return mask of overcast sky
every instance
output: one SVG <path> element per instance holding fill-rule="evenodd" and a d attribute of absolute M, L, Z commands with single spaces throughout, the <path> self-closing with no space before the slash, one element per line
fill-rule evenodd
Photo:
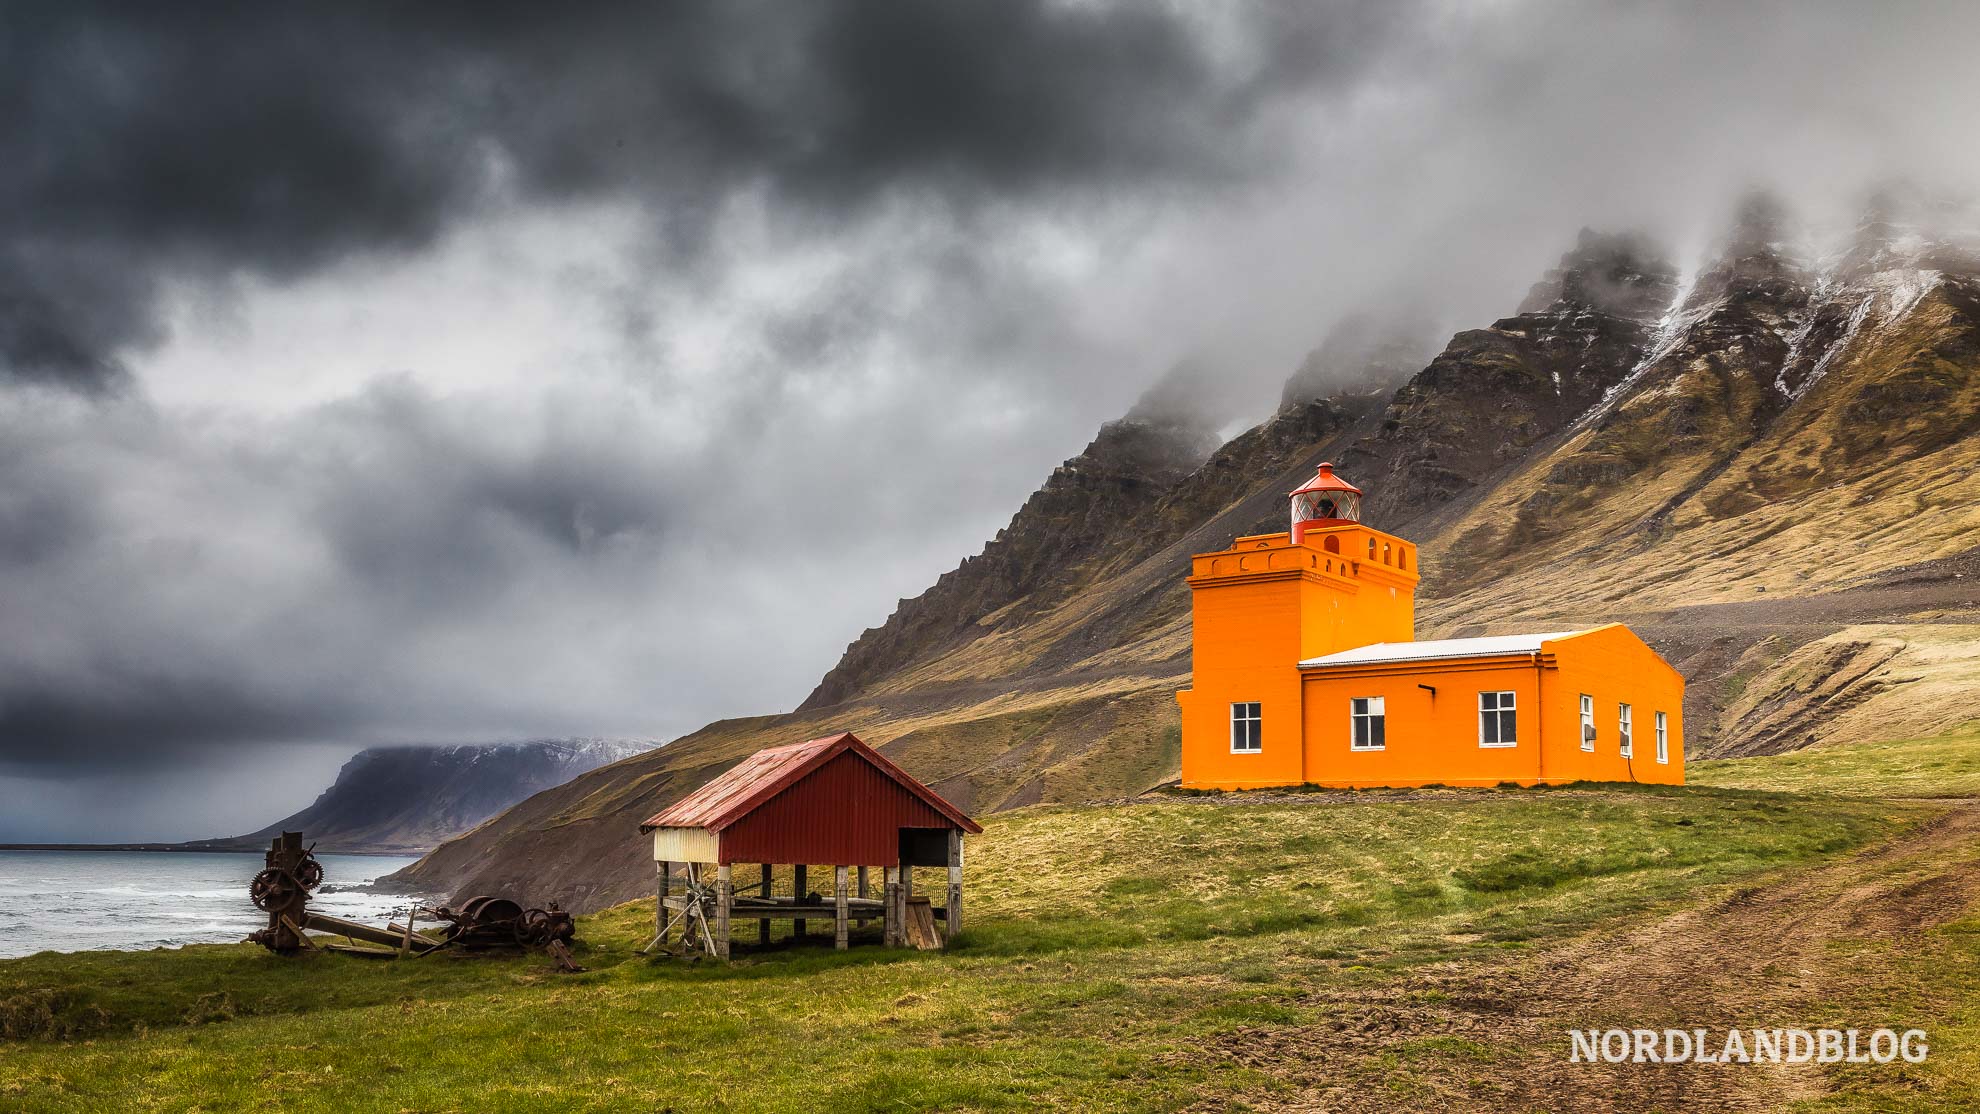
<path fill-rule="evenodd" d="M 585 735 L 667 739 L 714 718 L 792 708 L 850 640 L 988 539 L 1038 483 L 1167 367 L 1192 356 L 1220 373 L 1232 410 L 1256 420 L 1333 318 L 1386 300 L 1462 327 L 1504 315 L 1582 226 L 1644 229 L 1693 262 L 1747 188 L 1778 189 L 1812 225 L 1844 219 L 1869 185 L 1899 177 L 1958 191 L 1978 183 L 1974 5 L 1373 3 L 873 3 L 0 5 L 0 839 L 177 839 L 246 831 L 308 801 L 357 747 Z"/>

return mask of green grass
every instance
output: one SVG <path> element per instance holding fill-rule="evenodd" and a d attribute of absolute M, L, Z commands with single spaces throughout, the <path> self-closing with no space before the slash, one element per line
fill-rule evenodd
<path fill-rule="evenodd" d="M 1406 802 L 1351 795 L 1285 804 L 1231 805 L 1190 801 L 1116 807 L 1036 809 L 993 818 L 968 850 L 967 930 L 948 953 L 790 948 L 717 967 L 633 956 L 650 931 L 652 904 L 626 906 L 582 919 L 584 975 L 557 976 L 542 959 L 433 958 L 386 963 L 326 955 L 283 960 L 247 945 L 33 957 L 0 963 L 0 1110 L 120 1110 L 826 1110 L 1175 1109 L 1272 1093 L 1283 1084 L 1238 1058 L 1202 1056 L 1205 1043 L 1320 1022 L 1306 992 L 1317 986 L 1382 982 L 1432 963 L 1487 957 L 1696 897 L 1699 888 L 1859 847 L 1930 811 L 1902 803 L 1725 790 L 1603 789 L 1459 792 Z M 1492 1047 L 1426 1038 L 1399 1056 L 1491 1058 Z"/>
<path fill-rule="evenodd" d="M 1925 738 L 1823 747 L 1767 757 L 1694 762 L 1687 764 L 1687 778 L 1693 785 L 1743 788 L 1785 792 L 1900 797 L 1962 797 L 1980 795 L 1980 723 L 1941 735 Z"/>

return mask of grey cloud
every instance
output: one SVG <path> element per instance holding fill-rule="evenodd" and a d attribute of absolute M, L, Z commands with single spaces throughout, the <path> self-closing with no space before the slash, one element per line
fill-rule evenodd
<path fill-rule="evenodd" d="M 832 223 L 884 196 L 911 194 L 960 211 L 1064 188 L 1131 189 L 1247 176 L 1253 117 L 1287 85 L 1346 80 L 1397 7 L 1368 3 L 1312 20 L 1284 8 L 1237 9 L 1236 39 L 1257 55 L 1220 64 L 1184 13 L 1145 5 L 996 0 L 897 5 L 845 1 L 804 4 L 400 4 L 10 5 L 0 15 L 0 201 L 0 374 L 103 391 L 123 382 L 125 353 L 158 338 L 151 297 L 161 276 L 256 274 L 287 279 L 353 254 L 416 251 L 497 193 L 534 201 L 618 195 L 640 197 L 674 253 L 691 257 L 705 247 L 714 218 L 737 193 L 761 187 L 800 220 Z"/>

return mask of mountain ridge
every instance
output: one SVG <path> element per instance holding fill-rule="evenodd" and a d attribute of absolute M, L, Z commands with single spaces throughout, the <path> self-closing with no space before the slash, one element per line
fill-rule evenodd
<path fill-rule="evenodd" d="M 1644 238 L 1585 231 L 1504 319 L 1458 332 L 1396 391 L 1290 403 L 1186 469 L 1177 460 L 1130 486 L 1147 431 L 1112 424 L 1041 487 L 990 545 L 858 640 L 797 711 L 721 723 L 527 801 L 402 872 L 407 882 L 486 890 L 525 885 L 587 908 L 639 895 L 652 867 L 632 825 L 760 746 L 851 728 L 967 810 L 986 812 L 1041 803 L 1130 797 L 1174 776 L 1180 746 L 1173 692 L 1189 680 L 1187 557 L 1243 534 L 1283 528 L 1284 494 L 1325 458 L 1369 492 L 1364 517 L 1420 544 L 1419 636 L 1484 634 L 1617 619 L 1629 623 L 1692 679 L 1685 712 L 1693 756 L 1781 749 L 1980 717 L 1967 677 L 1980 603 L 1965 571 L 1980 533 L 1980 282 L 1951 237 L 1916 233 L 1891 201 L 1843 253 L 1810 266 L 1790 247 L 1779 205 L 1758 195 L 1742 205 L 1716 255 L 1690 282 Z M 1867 424 L 1853 417 L 1865 405 L 1884 415 Z"/>
<path fill-rule="evenodd" d="M 646 751 L 650 744 L 598 739 L 568 739 L 436 747 L 370 747 L 355 754 L 310 805 L 253 833 L 184 843 L 184 850 L 261 850 L 281 831 L 302 831 L 320 850 L 347 853 L 422 853 L 463 834 L 520 801 L 588 772 Z"/>

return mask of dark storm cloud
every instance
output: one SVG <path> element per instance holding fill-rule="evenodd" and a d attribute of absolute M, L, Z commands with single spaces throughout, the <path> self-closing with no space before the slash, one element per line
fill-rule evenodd
<path fill-rule="evenodd" d="M 1240 175 L 1260 155 L 1247 144 L 1260 107 L 1285 87 L 1345 78 L 1394 7 L 1376 4 L 1303 19 L 1294 8 L 1249 11 L 1234 60 L 1214 58 L 1187 12 L 1144 5 L 1057 4 L 1034 0 L 877 4 L 849 2 L 794 4 L 15 4 L 0 11 L 0 375 L 100 391 L 118 385 L 128 352 L 158 338 L 152 298 L 161 277 L 248 273 L 286 279 L 352 254 L 415 250 L 495 194 L 537 200 L 626 195 L 641 197 L 672 251 L 693 254 L 734 192 L 759 186 L 810 220 L 832 220 L 881 196 L 912 192 L 960 209 L 1072 186 L 1148 189 Z"/>
<path fill-rule="evenodd" d="M 1042 478 L 1180 359 L 1196 369 L 1150 400 L 1261 416 L 1343 311 L 1373 306 L 1469 328 L 1505 314 L 1584 226 L 1649 229 L 1676 247 L 1721 230 L 1734 196 L 1773 184 L 1797 214 L 1903 171 L 1966 188 L 1980 179 L 1967 108 L 1980 94 L 1967 51 L 1980 10 L 1808 3 L 1463 5 L 821 0 L 817 3 L 8 5 L 0 8 L 0 816 L 20 838 L 61 829 L 63 801 L 116 815 L 170 777 L 197 823 L 90 831 L 95 838 L 175 838 L 257 827 L 321 787 L 286 764 L 374 743 L 453 743 L 566 735 L 673 736 L 715 718 L 793 706 L 849 640 L 991 537 Z"/>

